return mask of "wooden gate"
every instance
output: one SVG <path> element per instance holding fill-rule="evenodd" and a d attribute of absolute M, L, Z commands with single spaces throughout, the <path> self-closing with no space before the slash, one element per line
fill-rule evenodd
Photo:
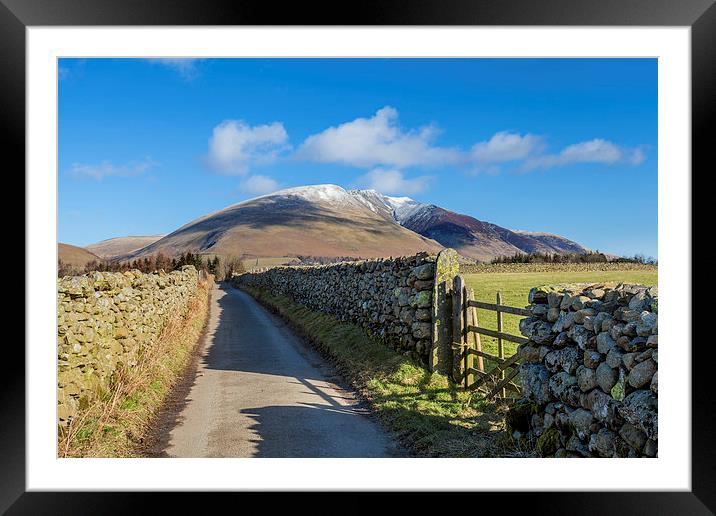
<path fill-rule="evenodd" d="M 453 379 L 468 389 L 480 389 L 486 391 L 486 398 L 490 399 L 498 395 L 503 398 L 520 396 L 520 387 L 514 381 L 519 372 L 519 353 L 505 357 L 504 340 L 520 344 L 526 343 L 528 339 L 503 332 L 503 314 L 522 316 L 531 316 L 530 312 L 524 309 L 502 305 L 500 292 L 496 294 L 496 304 L 475 301 L 473 289 L 466 286 L 464 278 L 458 275 L 453 278 L 452 301 L 453 325 Z M 495 311 L 497 316 L 497 328 L 493 330 L 480 326 L 477 309 Z M 497 341 L 497 355 L 485 352 L 482 348 L 480 335 L 494 337 Z"/>

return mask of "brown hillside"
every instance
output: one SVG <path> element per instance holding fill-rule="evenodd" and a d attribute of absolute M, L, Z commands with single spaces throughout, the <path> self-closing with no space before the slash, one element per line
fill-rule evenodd
<path fill-rule="evenodd" d="M 285 190 L 234 205 L 191 222 L 163 238 L 132 254 L 131 258 L 148 256 L 160 252 L 172 256 L 188 251 L 224 255 L 247 255 L 261 257 L 300 255 L 334 257 L 346 256 L 361 257 L 381 257 L 407 255 L 422 251 L 437 252 L 443 247 L 435 241 L 417 234 L 392 221 L 387 221 L 383 214 L 377 213 L 340 187 L 332 185 L 320 185 Z"/>
<path fill-rule="evenodd" d="M 58 259 L 64 263 L 76 267 L 83 267 L 88 263 L 92 261 L 101 261 L 101 259 L 96 255 L 84 248 L 68 244 L 58 243 Z"/>
<path fill-rule="evenodd" d="M 130 236 L 113 238 L 105 240 L 86 246 L 86 249 L 100 257 L 107 260 L 111 260 L 125 256 L 155 242 L 164 236 L 162 235 L 155 235 L 153 236 Z"/>

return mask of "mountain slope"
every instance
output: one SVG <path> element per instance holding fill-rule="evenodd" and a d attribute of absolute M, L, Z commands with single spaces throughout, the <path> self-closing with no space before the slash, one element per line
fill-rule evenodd
<path fill-rule="evenodd" d="M 58 259 L 64 263 L 76 267 L 83 267 L 88 263 L 92 261 L 101 261 L 99 257 L 91 252 L 84 248 L 68 244 L 58 243 Z"/>
<path fill-rule="evenodd" d="M 87 246 L 85 248 L 103 259 L 110 260 L 129 254 L 157 241 L 165 235 L 155 235 L 153 236 L 133 236 L 119 237 L 103 240 Z"/>
<path fill-rule="evenodd" d="M 385 196 L 373 191 L 363 191 L 353 190 L 351 194 L 362 197 L 367 202 L 379 204 L 391 211 L 394 219 L 403 226 L 413 231 L 438 242 L 444 246 L 456 249 L 460 254 L 469 258 L 485 261 L 501 255 L 510 256 L 519 253 L 582 253 L 588 251 L 584 247 L 568 239 L 552 234 L 510 230 L 488 222 L 481 221 L 473 217 L 457 213 L 432 204 L 419 203 L 407 197 L 398 198 Z M 380 207 L 376 206 L 375 211 L 381 211 Z"/>
<path fill-rule="evenodd" d="M 422 251 L 436 252 L 443 248 L 440 244 L 403 227 L 392 218 L 391 208 L 352 194 L 335 185 L 318 185 L 288 189 L 239 203 L 193 221 L 153 243 L 129 255 L 129 258 L 148 256 L 160 251 L 171 257 L 186 251 L 226 255 L 245 255 L 261 257 L 299 255 L 333 257 L 349 256 L 356 257 L 377 257 L 407 255 Z"/>
<path fill-rule="evenodd" d="M 512 230 L 514 233 L 526 236 L 528 236 L 553 250 L 552 252 L 561 254 L 564 253 L 585 253 L 590 250 L 573 241 L 561 236 L 542 232 L 532 232 L 521 230 Z"/>

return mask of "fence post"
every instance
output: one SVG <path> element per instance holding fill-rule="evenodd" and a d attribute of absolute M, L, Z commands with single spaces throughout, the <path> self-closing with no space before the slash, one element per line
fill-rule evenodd
<path fill-rule="evenodd" d="M 453 343 L 452 347 L 453 355 L 452 377 L 456 383 L 463 383 L 465 372 L 463 369 L 464 365 L 463 354 L 467 343 L 466 339 L 465 312 L 466 312 L 464 303 L 465 295 L 464 277 L 457 275 L 453 280 L 453 290 L 452 294 L 453 302 Z"/>
<path fill-rule="evenodd" d="M 501 333 L 503 330 L 503 313 L 500 309 L 501 301 L 501 293 L 498 291 L 496 294 L 497 316 L 497 331 Z M 502 339 L 498 337 L 497 341 L 498 351 L 498 355 L 500 359 L 504 359 L 504 348 L 503 344 Z M 505 375 L 504 369 L 501 369 L 500 374 L 500 379 L 504 381 Z M 500 394 L 503 399 L 506 395 L 506 391 L 504 387 L 503 387 Z"/>
<path fill-rule="evenodd" d="M 469 302 L 475 300 L 474 290 L 470 287 L 466 287 L 467 297 L 466 305 L 467 307 L 467 320 L 466 322 L 467 326 L 479 327 L 479 321 L 476 307 L 469 306 Z M 476 332 L 468 332 L 467 337 L 467 341 L 468 347 L 476 349 L 478 351 L 482 351 L 480 334 Z M 477 369 L 484 372 L 483 356 L 477 356 Z M 475 379 L 470 379 L 471 383 Z"/>
<path fill-rule="evenodd" d="M 436 262 L 432 304 L 432 348 L 429 354 L 429 365 L 430 371 L 437 371 L 447 376 L 451 375 L 453 361 L 452 344 L 453 340 L 452 335 L 453 326 L 452 315 L 452 299 L 453 279 L 459 272 L 458 254 L 455 250 L 447 248 L 442 250 L 437 256 Z"/>

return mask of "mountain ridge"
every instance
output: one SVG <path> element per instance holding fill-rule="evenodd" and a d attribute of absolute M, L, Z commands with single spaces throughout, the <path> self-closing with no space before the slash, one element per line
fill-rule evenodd
<path fill-rule="evenodd" d="M 453 247 L 466 259 L 485 261 L 501 256 L 535 252 L 550 253 L 585 253 L 588 249 L 573 241 L 552 233 L 512 230 L 428 203 L 421 203 L 409 197 L 392 197 L 371 189 L 345 189 L 332 183 L 288 188 L 233 204 L 193 220 L 170 233 L 143 247 L 129 251 L 118 259 L 135 259 L 158 253 L 174 256 L 185 252 L 263 257 L 280 256 L 307 256 L 371 258 L 413 254 L 420 251 L 435 252 L 444 247 Z"/>

